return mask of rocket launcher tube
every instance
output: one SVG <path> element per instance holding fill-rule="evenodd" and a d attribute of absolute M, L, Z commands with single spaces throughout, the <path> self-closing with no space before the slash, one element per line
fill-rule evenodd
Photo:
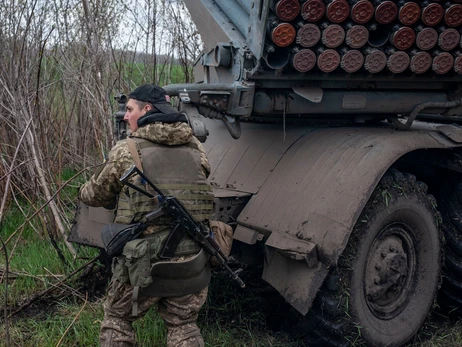
<path fill-rule="evenodd" d="M 356 50 L 351 50 L 343 49 L 340 51 L 341 55 L 341 61 L 340 65 L 342 69 L 348 73 L 353 73 L 357 71 L 363 66 L 364 62 L 364 57 L 362 53 L 360 51 Z"/>
<path fill-rule="evenodd" d="M 353 26 L 347 28 L 345 41 L 348 46 L 355 49 L 363 47 L 368 41 L 369 39 L 369 32 L 367 28 L 363 26 L 359 25 L 351 25 Z"/>
<path fill-rule="evenodd" d="M 421 3 L 426 7 L 423 8 L 421 16 L 422 20 L 423 23 L 429 26 L 434 26 L 436 25 L 443 19 L 444 15 L 444 10 L 442 6 L 440 4 L 434 3 L 429 4 L 428 2 Z M 424 5 L 428 4 L 428 6 Z"/>
<path fill-rule="evenodd" d="M 411 57 L 410 67 L 411 71 L 416 74 L 422 74 L 429 70 L 432 65 L 432 59 L 431 55 L 427 52 L 413 50 L 410 55 Z"/>
<path fill-rule="evenodd" d="M 396 5 L 396 4 L 391 1 L 387 1 L 381 2 L 377 0 L 374 2 L 378 5 L 375 10 L 375 18 L 378 23 L 383 24 L 389 24 L 393 22 L 397 16 L 398 14 L 398 9 Z"/>
<path fill-rule="evenodd" d="M 359 24 L 364 24 L 370 21 L 374 15 L 374 7 L 372 3 L 367 0 L 359 0 L 352 6 L 351 11 L 351 17 L 353 21 Z"/>
<path fill-rule="evenodd" d="M 424 50 L 429 50 L 431 49 L 437 44 L 438 40 L 438 35 L 437 31 L 433 28 L 429 27 L 418 26 L 414 29 L 418 32 L 416 38 L 416 44 L 419 49 Z"/>
<path fill-rule="evenodd" d="M 330 0 L 330 2 L 327 6 L 326 12 L 326 16 L 329 20 L 330 21 L 334 23 L 340 23 L 346 20 L 348 17 L 350 13 L 350 6 L 347 1 L 343 0 Z"/>
<path fill-rule="evenodd" d="M 279 19 L 286 21 L 291 21 L 295 19 L 299 15 L 301 6 L 299 0 L 280 0 L 276 2 L 271 2 L 270 5 L 271 9 L 275 12 Z"/>
<path fill-rule="evenodd" d="M 407 25 L 407 26 L 415 24 L 419 19 L 421 14 L 421 9 L 419 5 L 415 2 L 409 2 L 405 3 L 400 7 L 398 16 L 399 20 L 402 24 Z"/>
<path fill-rule="evenodd" d="M 454 49 L 460 44 L 460 40 L 461 38 L 458 30 L 457 30 L 453 28 L 446 28 L 442 27 L 437 30 L 440 32 L 438 39 L 438 44 L 441 49 L 445 51 L 450 51 Z"/>
<path fill-rule="evenodd" d="M 319 21 L 324 16 L 326 8 L 323 0 L 307 0 L 303 5 L 301 11 L 301 15 L 303 19 L 307 22 L 312 23 Z"/>

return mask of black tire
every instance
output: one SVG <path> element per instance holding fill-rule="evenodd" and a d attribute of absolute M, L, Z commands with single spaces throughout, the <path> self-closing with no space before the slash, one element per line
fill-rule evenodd
<path fill-rule="evenodd" d="M 426 185 L 416 181 L 414 176 L 392 170 L 383 177 L 359 218 L 347 246 L 339 260 L 337 268 L 332 271 L 317 297 L 312 310 L 309 314 L 311 326 L 316 332 L 310 342 L 315 345 L 345 346 L 343 345 L 399 346 L 407 342 L 416 334 L 434 305 L 441 278 L 440 274 L 442 259 L 442 235 L 438 227 L 440 219 L 434 198 L 428 194 Z"/>
<path fill-rule="evenodd" d="M 462 183 L 457 183 L 454 190 L 446 199 L 441 199 L 445 203 L 443 216 L 444 234 L 447 241 L 445 264 L 443 271 L 443 279 L 442 288 L 439 301 L 441 308 L 448 314 L 458 316 L 462 315 L 462 224 Z"/>

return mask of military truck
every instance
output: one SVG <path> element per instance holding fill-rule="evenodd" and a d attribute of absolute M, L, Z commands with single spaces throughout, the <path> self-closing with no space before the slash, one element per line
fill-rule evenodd
<path fill-rule="evenodd" d="M 264 264 L 263 278 L 306 318 L 305 332 L 312 345 L 345 346 L 362 343 L 372 346 L 400 346 L 413 337 L 434 307 L 439 293 L 441 307 L 457 311 L 462 303 L 462 137 L 461 121 L 462 45 L 461 41 L 462 1 L 304 0 L 184 0 L 207 48 L 194 63 L 195 83 L 165 86 L 167 93 L 179 99 L 179 109 L 187 113 L 196 135 L 204 141 L 212 169 L 209 179 L 215 190 L 215 218 L 234 225 L 234 258 L 242 262 Z M 84 244 L 99 243 L 83 235 L 73 236 Z"/>

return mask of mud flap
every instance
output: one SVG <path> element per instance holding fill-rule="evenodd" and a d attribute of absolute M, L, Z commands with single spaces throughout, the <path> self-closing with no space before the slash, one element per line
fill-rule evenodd
<path fill-rule="evenodd" d="M 95 247 L 104 248 L 104 246 L 101 237 L 101 232 L 106 224 L 112 223 L 114 219 L 114 212 L 101 207 L 99 208 L 91 207 L 79 202 L 79 203 L 71 230 L 68 239 L 69 242 L 73 242 L 84 245 Z"/>
<path fill-rule="evenodd" d="M 323 263 L 319 262 L 313 267 L 309 267 L 306 261 L 299 261 L 291 259 L 281 254 L 276 248 L 265 246 L 265 251 L 266 261 L 263 273 L 262 278 L 271 285 L 297 310 L 304 315 L 308 312 L 319 289 L 328 273 L 328 269 Z"/>

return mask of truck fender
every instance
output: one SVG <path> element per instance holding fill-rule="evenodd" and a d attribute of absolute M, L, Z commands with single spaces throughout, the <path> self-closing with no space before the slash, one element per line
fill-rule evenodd
<path fill-rule="evenodd" d="M 238 225 L 235 234 L 235 239 L 251 239 L 248 234 L 257 233 L 264 236 L 265 248 L 265 260 L 263 278 L 282 294 L 284 298 L 302 314 L 307 313 L 331 266 L 335 266 L 364 207 L 382 176 L 400 157 L 414 150 L 436 148 L 444 149 L 460 146 L 462 130 L 457 126 L 430 126 L 425 123 L 418 123 L 408 132 L 397 131 L 387 127 L 350 127 L 317 129 L 307 133 L 296 141 L 286 152 L 262 186 L 250 200 L 237 219 Z"/>

